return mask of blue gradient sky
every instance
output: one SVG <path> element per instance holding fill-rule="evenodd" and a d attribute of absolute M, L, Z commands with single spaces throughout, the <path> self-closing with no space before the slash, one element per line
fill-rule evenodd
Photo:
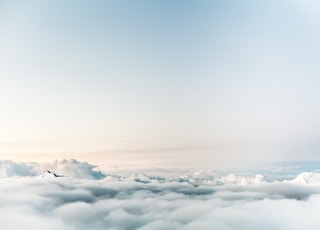
<path fill-rule="evenodd" d="M 0 2 L 0 158 L 30 159 L 34 160 L 65 157 L 85 158 L 90 161 L 121 164 L 195 166 L 213 167 L 260 161 L 287 160 L 319 160 L 320 140 L 320 77 L 320 44 L 320 3 L 310 0 L 285 1 L 127 1 L 8 1 Z"/>

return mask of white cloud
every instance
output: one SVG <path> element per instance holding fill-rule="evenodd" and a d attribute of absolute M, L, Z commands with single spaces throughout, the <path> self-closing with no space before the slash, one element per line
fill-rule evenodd
<path fill-rule="evenodd" d="M 75 229 L 79 230 L 90 229 L 120 229 L 124 230 L 135 229 L 212 229 L 227 230 L 270 229 L 279 230 L 285 229 L 296 230 L 301 229 L 316 230 L 320 225 L 320 221 L 317 217 L 320 204 L 320 190 L 319 183 L 313 183 L 319 178 L 317 173 L 303 174 L 304 178 L 308 176 L 312 177 L 311 184 L 298 184 L 296 180 L 268 181 L 255 180 L 256 176 L 243 176 L 235 174 L 220 176 L 215 172 L 192 173 L 173 177 L 160 175 L 151 177 L 146 174 L 143 182 L 134 179 L 139 178 L 139 173 L 135 173 L 136 176 L 109 176 L 101 180 L 80 179 L 74 178 L 82 175 L 86 178 L 98 178 L 92 175 L 93 166 L 87 163 L 74 160 L 50 163 L 51 167 L 69 173 L 74 168 L 76 177 L 47 178 L 32 177 L 43 164 L 33 163 L 28 163 L 1 162 L 1 169 L 11 169 L 2 174 L 10 177 L 0 178 L 0 230 L 19 229 L 60 229 L 64 230 Z M 227 178 L 229 183 L 207 183 L 208 178 L 213 180 L 222 181 Z M 196 179 L 200 186 L 193 186 Z M 11 177 L 20 173 L 22 177 Z M 249 183 L 242 183 L 244 177 Z"/>
<path fill-rule="evenodd" d="M 69 160 L 65 160 L 56 161 L 48 163 L 26 162 L 28 163 L 22 162 L 15 162 L 7 160 L 0 161 L 0 177 L 25 176 L 36 176 L 40 174 L 45 170 L 49 170 L 61 175 L 74 178 L 89 179 L 101 179 L 105 177 L 104 173 L 95 169 L 97 167 L 86 162 L 81 162 L 73 159 Z"/>

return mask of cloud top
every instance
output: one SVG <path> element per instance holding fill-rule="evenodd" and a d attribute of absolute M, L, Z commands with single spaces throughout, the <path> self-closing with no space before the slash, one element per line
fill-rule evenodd
<path fill-rule="evenodd" d="M 139 170 L 127 176 L 114 174 L 107 174 L 96 170 L 96 167 L 86 162 L 80 162 L 76 160 L 64 160 L 48 163 L 18 163 L 10 161 L 0 161 L 0 216 L 4 221 L 0 221 L 0 228 L 5 230 L 18 229 L 57 229 L 66 230 L 105 229 L 126 230 L 137 229 L 141 230 L 152 229 L 217 229 L 221 230 L 250 229 L 290 229 L 294 230 L 303 229 L 317 230 L 320 222 L 317 216 L 320 199 L 320 174 L 316 172 L 304 172 L 293 179 L 271 180 L 262 175 L 233 173 L 225 174 L 212 171 L 185 171 L 180 175 L 174 170 L 158 170 L 159 174 L 143 173 Z M 57 177 L 45 178 L 37 177 L 44 167 L 67 177 Z"/>
<path fill-rule="evenodd" d="M 50 180 L 45 180 L 35 177 L 11 177 L 0 179 L 0 216 L 6 220 L 0 223 L 1 229 L 25 229 L 26 225 L 30 229 L 84 229 L 120 229 L 124 230 L 139 229 L 220 229 L 224 230 L 245 229 L 317 229 L 320 223 L 316 217 L 318 208 L 320 204 L 320 188 L 308 185 L 287 184 L 283 182 L 252 185 L 201 186 L 197 187 L 185 182 L 169 182 L 154 184 L 147 184 L 134 181 L 84 180 L 65 178 Z M 311 218 L 301 218 L 307 216 Z"/>
<path fill-rule="evenodd" d="M 46 170 L 50 170 L 58 175 L 62 175 L 68 177 L 86 179 L 101 179 L 106 176 L 102 171 L 97 170 L 97 166 L 90 164 L 86 162 L 81 162 L 74 159 L 67 160 L 66 159 L 58 161 L 58 160 L 49 163 L 27 162 L 15 162 L 7 160 L 0 161 L 0 177 L 12 177 L 17 176 L 22 177 L 33 176 L 37 176 Z"/>

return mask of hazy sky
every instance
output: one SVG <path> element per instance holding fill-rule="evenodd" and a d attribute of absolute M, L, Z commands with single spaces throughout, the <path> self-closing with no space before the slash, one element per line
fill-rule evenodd
<path fill-rule="evenodd" d="M 194 166 L 215 167 L 247 162 L 280 160 L 320 160 L 320 64 L 320 4 L 317 0 L 223 1 L 148 1 L 78 1 L 49 0 L 27 1 L 5 0 L 0 2 L 0 158 L 36 160 L 73 157 L 107 164 L 120 164 L 166 166 Z"/>

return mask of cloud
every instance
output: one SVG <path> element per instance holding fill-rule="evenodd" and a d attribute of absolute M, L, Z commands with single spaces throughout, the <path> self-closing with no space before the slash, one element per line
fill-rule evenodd
<path fill-rule="evenodd" d="M 31 164 L 21 163 L 17 163 L 12 161 L 4 160 L 5 161 L 0 161 L 0 177 L 20 176 L 26 176 L 35 175 L 36 173 L 34 170 L 33 165 Z"/>
<path fill-rule="evenodd" d="M 28 172 L 36 174 L 38 168 L 44 165 L 37 163 L 23 164 L 11 162 L 1 162 L 1 168 L 11 169 L 6 172 L 7 177 L 0 178 L 0 219 L 0 230 L 19 229 L 59 229 L 63 230 L 106 229 L 124 230 L 135 229 L 145 230 L 152 229 L 215 229 L 224 230 L 273 229 L 277 230 L 284 229 L 298 230 L 303 229 L 316 230 L 320 224 L 320 220 L 317 215 L 320 204 L 320 185 L 315 181 L 320 180 L 318 173 L 303 173 L 293 180 L 271 181 L 265 180 L 261 181 L 261 176 L 251 175 L 242 176 L 238 174 L 220 175 L 216 172 L 208 171 L 192 172 L 182 175 L 169 176 L 171 171 L 157 170 L 164 173 L 158 176 L 138 173 L 126 176 L 110 175 L 98 181 L 96 174 L 87 174 L 95 168 L 88 163 L 73 160 L 49 163 L 55 169 L 67 172 L 74 169 L 74 177 L 42 178 L 35 176 L 27 176 Z M 300 184 L 298 179 L 302 177 L 309 183 Z M 207 183 L 208 178 L 222 183 Z M 143 178 L 148 182 L 141 182 L 135 178 Z M 247 179 L 248 183 L 242 183 L 243 179 Z M 84 179 L 75 178 L 84 175 Z M 193 184 L 197 179 L 198 185 Z M 14 176 L 21 173 L 20 177 Z"/>
<path fill-rule="evenodd" d="M 74 159 L 69 160 L 65 160 L 56 161 L 48 163 L 26 162 L 15 162 L 7 160 L 0 161 L 0 177 L 4 177 L 23 176 L 23 177 L 30 176 L 36 176 L 40 175 L 43 171 L 48 170 L 52 171 L 56 174 L 74 178 L 89 179 L 103 179 L 106 175 L 102 172 L 96 169 L 97 166 L 90 164 L 86 162 L 81 162 Z"/>

